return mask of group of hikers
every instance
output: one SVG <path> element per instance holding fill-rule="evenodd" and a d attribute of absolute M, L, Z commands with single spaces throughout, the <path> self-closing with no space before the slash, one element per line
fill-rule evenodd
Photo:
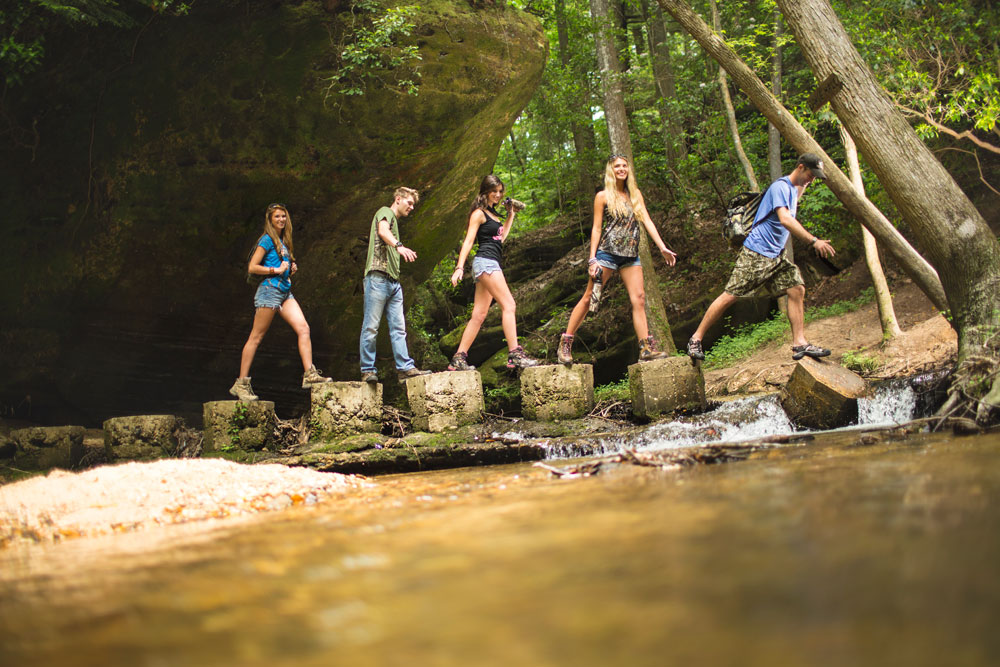
<path fill-rule="evenodd" d="M 804 335 L 804 283 L 799 269 L 784 256 L 789 233 L 807 243 L 823 258 L 836 254 L 829 240 L 818 239 L 795 220 L 798 202 L 806 187 L 816 178 L 825 178 L 822 160 L 812 153 L 799 155 L 794 171 L 774 182 L 766 191 L 724 291 L 713 301 L 687 344 L 687 354 L 694 360 L 704 359 L 703 336 L 738 298 L 751 296 L 760 289 L 788 295 L 787 314 L 792 330 L 792 358 L 828 356 L 831 351 L 808 343 Z M 639 362 L 667 357 L 648 330 L 639 246 L 640 222 L 668 265 L 675 266 L 677 255 L 664 244 L 650 217 L 628 157 L 614 153 L 605 164 L 604 187 L 595 195 L 586 289 L 571 313 L 558 347 L 557 361 L 570 366 L 575 333 L 598 300 L 601 287 L 617 271 L 629 296 L 633 326 L 639 342 Z M 525 368 L 540 364 L 518 344 L 514 300 L 502 270 L 502 246 L 523 203 L 505 196 L 504 183 L 492 173 L 484 178 L 470 209 L 466 232 L 450 282 L 455 286 L 462 280 L 469 253 L 478 246 L 471 266 L 475 288 L 473 310 L 447 370 L 458 371 L 475 369 L 468 361 L 468 353 L 494 300 L 500 305 L 502 328 L 508 345 L 507 368 Z M 379 209 L 372 218 L 364 277 L 364 311 L 360 342 L 361 379 L 371 384 L 380 381 L 375 364 L 377 332 L 383 317 L 387 321 L 398 381 L 432 372 L 417 368 L 407 349 L 402 287 L 400 283 L 400 259 L 413 263 L 418 255 L 400 240 L 399 218 L 408 216 L 420 199 L 418 191 L 403 186 L 395 191 L 392 204 Z M 278 312 L 297 333 L 299 354 L 304 368 L 302 388 L 332 381 L 313 365 L 310 330 L 302 311 L 291 292 L 291 277 L 297 270 L 293 249 L 291 215 L 285 205 L 276 203 L 266 207 L 264 230 L 248 261 L 248 274 L 263 277 L 254 296 L 255 315 L 250 335 L 243 348 L 239 375 L 229 392 L 242 401 L 258 400 L 251 387 L 249 371 L 259 345 Z M 496 207 L 502 204 L 506 215 L 501 215 Z"/>

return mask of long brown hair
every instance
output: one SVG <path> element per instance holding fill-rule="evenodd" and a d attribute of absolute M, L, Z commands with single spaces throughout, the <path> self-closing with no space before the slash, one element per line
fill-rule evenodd
<path fill-rule="evenodd" d="M 292 219 L 288 209 L 282 204 L 270 204 L 266 210 L 264 233 L 269 236 L 274 244 L 276 252 L 281 256 L 281 249 L 282 241 L 287 248 L 289 255 L 289 261 L 294 261 Z M 275 227 L 272 221 L 273 213 L 279 209 L 285 212 L 287 220 L 284 228 L 280 233 Z"/>
<path fill-rule="evenodd" d="M 469 210 L 470 215 L 478 209 L 484 209 L 488 208 L 487 197 L 492 192 L 498 187 L 505 189 L 503 182 L 498 177 L 493 174 L 489 174 L 482 180 L 479 193 Z"/>

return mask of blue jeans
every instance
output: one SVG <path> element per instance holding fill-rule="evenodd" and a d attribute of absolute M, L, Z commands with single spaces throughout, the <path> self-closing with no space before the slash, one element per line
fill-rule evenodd
<path fill-rule="evenodd" d="M 384 313 L 388 324 L 390 339 L 395 363 L 397 370 L 407 370 L 415 367 L 415 362 L 408 355 L 403 307 L 403 295 L 400 283 L 379 272 L 371 271 L 364 277 L 364 311 L 360 345 L 361 373 L 375 372 L 376 341 L 379 326 Z"/>

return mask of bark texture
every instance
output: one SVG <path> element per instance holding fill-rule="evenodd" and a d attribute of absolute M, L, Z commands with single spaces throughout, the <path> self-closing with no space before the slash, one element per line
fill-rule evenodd
<path fill-rule="evenodd" d="M 750 98 L 757 107 L 779 130 L 788 142 L 799 152 L 814 152 L 825 161 L 826 183 L 848 210 L 870 230 L 882 246 L 895 257 L 904 271 L 924 292 L 937 307 L 943 310 L 948 307 L 948 301 L 936 272 L 868 199 L 861 195 L 804 127 L 788 112 L 754 73 L 686 3 L 680 0 L 658 0 L 660 5 L 722 66 L 733 80 Z"/>

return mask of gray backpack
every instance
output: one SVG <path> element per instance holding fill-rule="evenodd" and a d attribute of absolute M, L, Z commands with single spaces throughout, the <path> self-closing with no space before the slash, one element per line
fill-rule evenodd
<path fill-rule="evenodd" d="M 733 197 L 727 205 L 727 210 L 722 229 L 722 234 L 732 247 L 741 247 L 752 228 L 764 193 L 754 192 L 742 192 Z"/>

